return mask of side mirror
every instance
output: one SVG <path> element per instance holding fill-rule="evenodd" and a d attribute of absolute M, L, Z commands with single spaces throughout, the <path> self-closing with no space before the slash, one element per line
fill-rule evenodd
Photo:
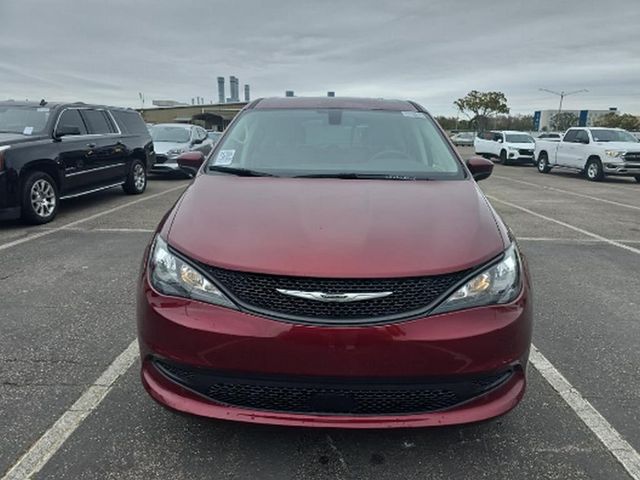
<path fill-rule="evenodd" d="M 498 138 L 500 139 L 497 139 L 498 144 L 499 143 L 503 143 L 503 139 L 502 138 Z"/>
<path fill-rule="evenodd" d="M 203 143 L 203 139 L 199 138 L 195 138 L 192 142 L 192 144 L 201 144 Z"/>
<path fill-rule="evenodd" d="M 191 152 L 186 152 L 177 157 L 177 162 L 181 170 L 190 175 L 195 175 L 202 165 L 204 163 L 205 157 L 203 153 L 198 151 Z"/>
<path fill-rule="evenodd" d="M 471 157 L 467 162 L 467 166 L 473 177 L 477 181 L 484 180 L 490 176 L 494 167 L 494 163 L 491 161 L 481 157 Z"/>
<path fill-rule="evenodd" d="M 585 139 L 581 139 L 581 143 L 585 144 L 589 144 L 590 142 L 588 138 L 583 138 Z"/>
<path fill-rule="evenodd" d="M 55 133 L 55 138 L 61 138 L 65 136 L 80 135 L 81 133 L 79 126 L 69 125 L 59 125 Z"/>

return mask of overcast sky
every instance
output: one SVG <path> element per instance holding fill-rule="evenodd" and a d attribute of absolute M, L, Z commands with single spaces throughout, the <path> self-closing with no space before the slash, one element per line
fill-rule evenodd
<path fill-rule="evenodd" d="M 528 113 L 541 108 L 557 108 L 558 98 L 539 91 L 540 86 L 555 90 L 590 90 L 565 99 L 566 109 L 602 109 L 615 106 L 626 112 L 640 114 L 640 0 L 566 0 L 562 1 L 468 0 L 345 0 L 341 1 L 299 0 L 0 0 L 0 98 L 74 100 L 140 107 L 138 92 L 144 92 L 146 99 L 171 99 L 188 102 L 196 96 L 217 100 L 216 77 L 234 75 L 252 87 L 252 97 L 282 95 L 290 88 L 298 95 L 325 95 L 327 90 L 335 90 L 337 95 L 374 96 L 415 99 L 435 114 L 456 114 L 452 102 L 472 90 L 503 90 L 513 113 Z"/>

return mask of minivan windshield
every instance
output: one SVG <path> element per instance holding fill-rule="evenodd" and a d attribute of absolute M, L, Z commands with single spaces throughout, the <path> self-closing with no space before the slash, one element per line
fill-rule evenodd
<path fill-rule="evenodd" d="M 353 109 L 267 109 L 246 111 L 235 122 L 221 144 L 209 159 L 208 170 L 242 174 L 257 172 L 272 176 L 304 176 L 352 178 L 425 179 L 433 180 L 462 179 L 465 175 L 461 165 L 433 122 L 427 115 L 414 111 L 361 110 Z"/>
<path fill-rule="evenodd" d="M 530 136 L 526 134 L 506 134 L 506 142 L 511 143 L 534 143 L 534 139 Z"/>
<path fill-rule="evenodd" d="M 23 106 L 14 106 L 0 105 L 0 133 L 16 133 L 26 135 L 30 135 L 40 133 L 45 129 L 51 110 L 47 107 Z"/>
<path fill-rule="evenodd" d="M 631 142 L 635 143 L 639 141 L 632 135 L 628 132 L 623 130 L 603 129 L 591 129 L 591 134 L 595 142 Z"/>
<path fill-rule="evenodd" d="M 190 138 L 190 130 L 188 127 L 174 126 L 155 125 L 151 127 L 150 132 L 153 141 L 158 142 L 185 143 L 189 142 Z"/>

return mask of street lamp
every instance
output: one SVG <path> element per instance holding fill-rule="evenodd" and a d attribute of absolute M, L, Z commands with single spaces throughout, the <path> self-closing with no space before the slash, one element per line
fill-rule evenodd
<path fill-rule="evenodd" d="M 558 113 L 561 113 L 563 102 L 564 97 L 566 96 L 584 92 L 588 92 L 588 90 L 586 89 L 582 89 L 568 92 L 562 91 L 559 92 L 550 90 L 545 88 L 539 88 L 540 91 L 542 91 L 550 93 L 556 95 L 560 97 L 560 101 L 559 106 Z"/>

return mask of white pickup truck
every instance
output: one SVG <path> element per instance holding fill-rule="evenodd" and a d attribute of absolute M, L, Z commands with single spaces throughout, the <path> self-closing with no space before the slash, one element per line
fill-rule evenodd
<path fill-rule="evenodd" d="M 474 145 L 475 153 L 483 156 L 487 158 L 495 157 L 499 158 L 502 164 L 507 165 L 517 162 L 530 162 L 535 163 L 534 156 L 534 140 L 528 133 L 517 131 L 489 131 L 479 133 L 474 140 Z"/>
<path fill-rule="evenodd" d="M 564 167 L 578 170 L 586 175 L 587 179 L 594 181 L 600 181 L 607 175 L 633 176 L 640 184 L 640 142 L 632 135 L 621 128 L 569 128 L 560 142 L 554 141 L 537 140 L 535 147 L 535 155 L 538 172 L 547 173 L 554 167 Z"/>

